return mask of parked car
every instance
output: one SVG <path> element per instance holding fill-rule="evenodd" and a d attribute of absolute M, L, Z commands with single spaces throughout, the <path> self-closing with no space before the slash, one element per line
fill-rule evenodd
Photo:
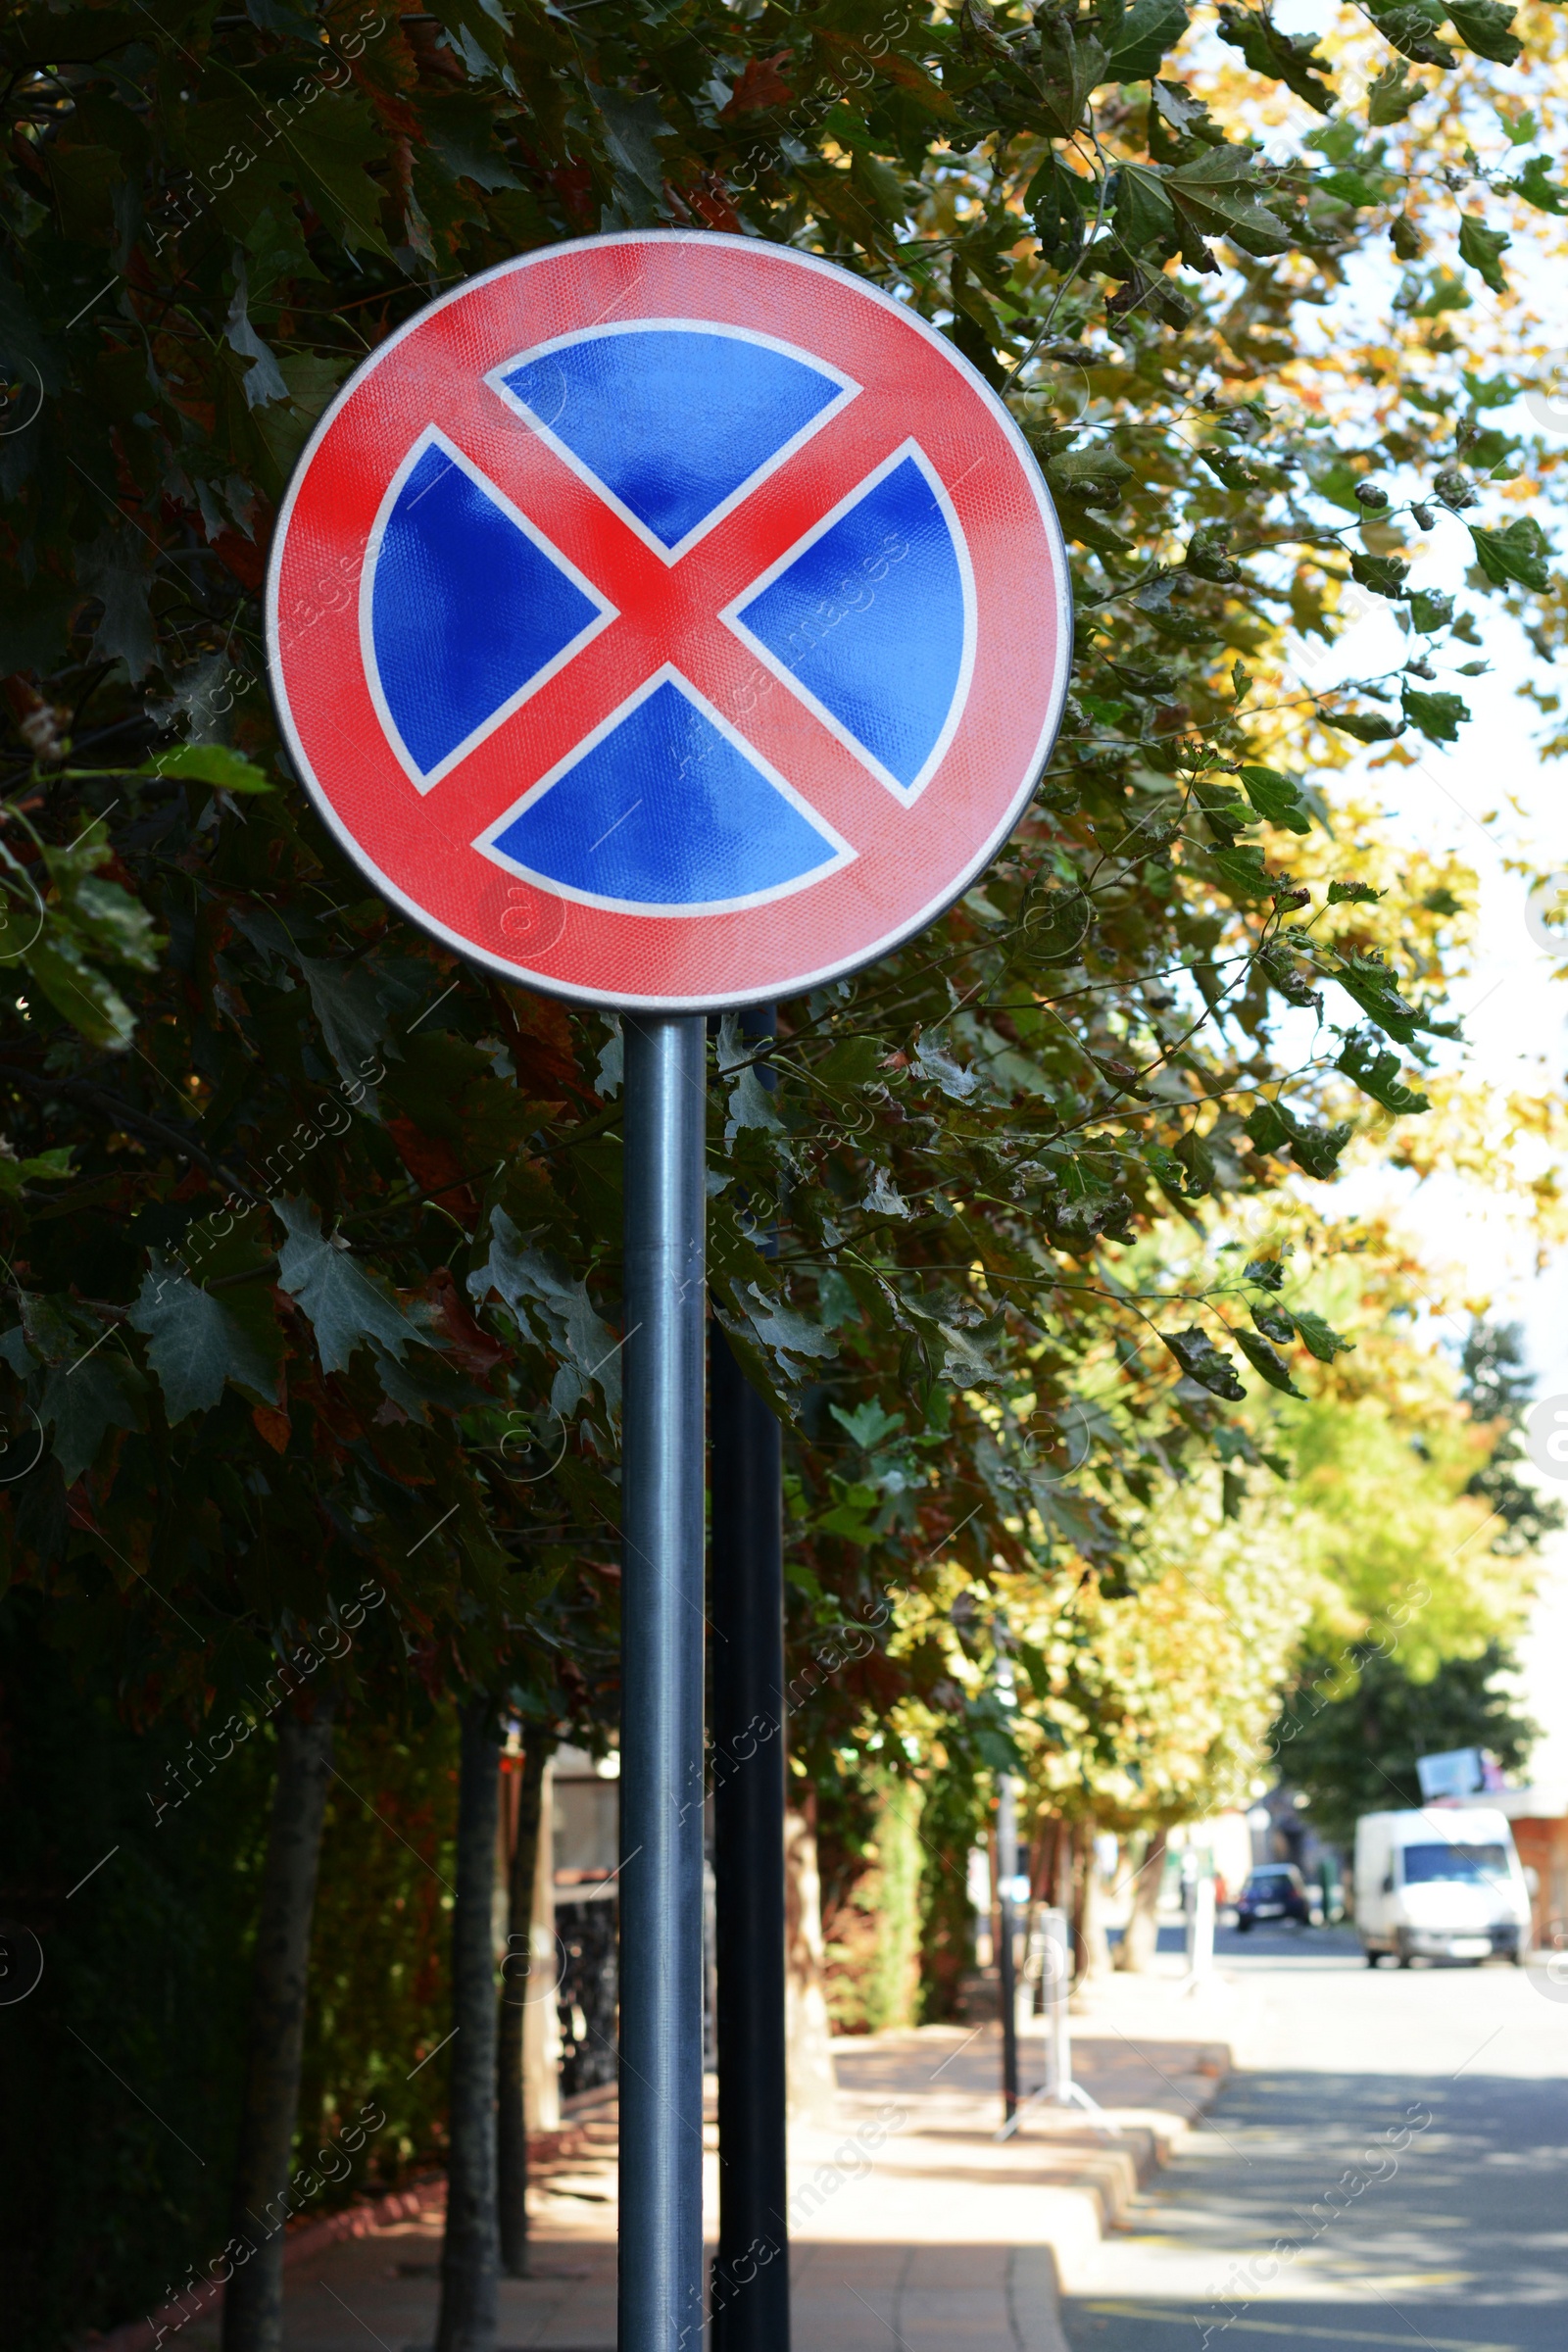
<path fill-rule="evenodd" d="M 1301 1874 L 1294 1864 L 1261 1865 L 1250 1872 L 1236 1905 L 1236 1925 L 1241 1932 L 1249 1932 L 1257 1921 L 1292 1920 L 1302 1926 L 1322 1924 L 1322 1908 L 1316 1889 L 1307 1888 Z"/>
<path fill-rule="evenodd" d="M 1407 1968 L 1415 1957 L 1462 1959 L 1477 1963 L 1494 1955 L 1519 1963 L 1527 1947 L 1531 1913 L 1529 1891 L 1506 1816 L 1499 1810 L 1470 1806 L 1372 1813 L 1357 1822 L 1355 1851 L 1355 1909 L 1357 1929 L 1370 1967 L 1390 1953 Z"/>

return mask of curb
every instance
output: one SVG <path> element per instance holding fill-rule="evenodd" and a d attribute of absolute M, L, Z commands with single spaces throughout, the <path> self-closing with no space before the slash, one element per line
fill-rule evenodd
<path fill-rule="evenodd" d="M 1191 2119 L 1145 2113 L 1106 2134 L 1104 2147 L 1088 2160 L 1077 2150 L 1076 2180 L 1061 2183 L 1074 2188 L 1091 2210 L 1094 2234 L 1101 2239 L 1124 2226 L 1136 2195 L 1200 2127 L 1235 2068 L 1234 2052 L 1227 2042 L 1205 2043 L 1199 2066 L 1203 2084 L 1192 2097 Z M 1012 2247 L 1007 2254 L 1008 2310 L 1018 2352 L 1072 2352 L 1061 2320 L 1060 2257 L 1054 2246 Z"/>
<path fill-rule="evenodd" d="M 1007 2256 L 1007 2307 L 1012 2332 L 1020 2352 L 1072 2352 L 1060 2319 L 1061 2293 L 1057 2264 L 1054 2250 L 1049 2245 L 1010 2249 Z"/>

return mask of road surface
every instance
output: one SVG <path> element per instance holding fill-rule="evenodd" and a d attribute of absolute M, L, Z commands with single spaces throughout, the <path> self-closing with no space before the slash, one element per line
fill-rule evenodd
<path fill-rule="evenodd" d="M 1205 2125 L 1140 2199 L 1128 2230 L 1107 2239 L 1069 2284 L 1062 2319 L 1075 2352 L 1352 2352 L 1363 2346 L 1433 2352 L 1563 2352 L 1568 2343 L 1568 1966 L 1559 1984 L 1544 1968 L 1441 1966 L 1369 1970 L 1348 1930 L 1220 1932 L 1216 1965 L 1236 1985 L 1241 2061 Z"/>

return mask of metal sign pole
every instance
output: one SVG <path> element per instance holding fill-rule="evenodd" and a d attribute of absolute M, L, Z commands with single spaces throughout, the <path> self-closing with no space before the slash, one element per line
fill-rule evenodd
<path fill-rule="evenodd" d="M 1073 2095 L 1069 2003 L 1071 1965 L 1071 1935 L 1068 1914 L 1063 1910 L 1052 1907 L 1045 1912 L 1047 1997 L 1048 2096 L 1059 2103 L 1069 2103 Z"/>
<path fill-rule="evenodd" d="M 710 1343 L 713 1795 L 716 1914 L 719 2174 L 719 2227 L 711 2304 L 713 2352 L 790 2352 L 787 2199 L 784 1824 L 785 1820 L 782 1451 L 780 1424 L 741 1371 L 715 1321 Z M 773 1007 L 760 1005 L 742 1015 L 742 1036 L 755 1041 L 774 1034 Z"/>
<path fill-rule="evenodd" d="M 628 1016 L 624 1022 L 625 1355 L 623 1484 L 618 2343 L 622 2352 L 680 2352 L 699 2343 L 703 2321 L 702 2126 L 704 1508 L 706 1026 L 702 1016 Z"/>
<path fill-rule="evenodd" d="M 1017 2112 L 1019 2096 L 1017 2029 L 1015 1883 L 1018 1871 L 1015 1786 L 1013 1775 L 1004 1773 L 998 1777 L 997 1845 L 999 1895 L 999 1998 L 1001 2011 L 1004 2122 L 1010 2123 Z"/>
<path fill-rule="evenodd" d="M 714 2272 L 712 2340 L 716 2352 L 790 2352 L 786 2157 L 783 1651 L 780 1429 L 775 1417 L 740 1371 L 717 1325 L 710 1335 L 712 1709 L 716 1916 L 719 2164 L 719 2242 Z"/>

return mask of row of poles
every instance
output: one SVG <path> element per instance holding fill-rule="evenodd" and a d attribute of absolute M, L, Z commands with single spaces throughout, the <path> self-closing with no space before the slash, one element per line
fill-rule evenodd
<path fill-rule="evenodd" d="M 705 1813 L 704 1649 L 711 1642 L 720 2225 L 711 2297 L 712 2352 L 790 2352 L 786 2152 L 784 1638 L 780 1427 L 709 1318 L 706 1256 L 707 1020 L 689 1016 L 624 1018 L 625 1363 L 623 1411 L 618 2344 L 621 2352 L 698 2352 L 703 2332 L 703 1938 Z M 997 1808 L 1004 2135 L 1016 2129 L 1020 2109 L 1015 1965 L 1018 1865 L 1015 1784 L 1002 1775 Z M 1051 1973 L 1047 2096 L 1091 2104 L 1071 2082 L 1064 1964 Z M 756 1047 L 774 1033 L 771 1006 L 744 1013 L 741 1035 Z M 710 1494 L 711 1577 L 705 1575 L 705 1485 Z"/>

